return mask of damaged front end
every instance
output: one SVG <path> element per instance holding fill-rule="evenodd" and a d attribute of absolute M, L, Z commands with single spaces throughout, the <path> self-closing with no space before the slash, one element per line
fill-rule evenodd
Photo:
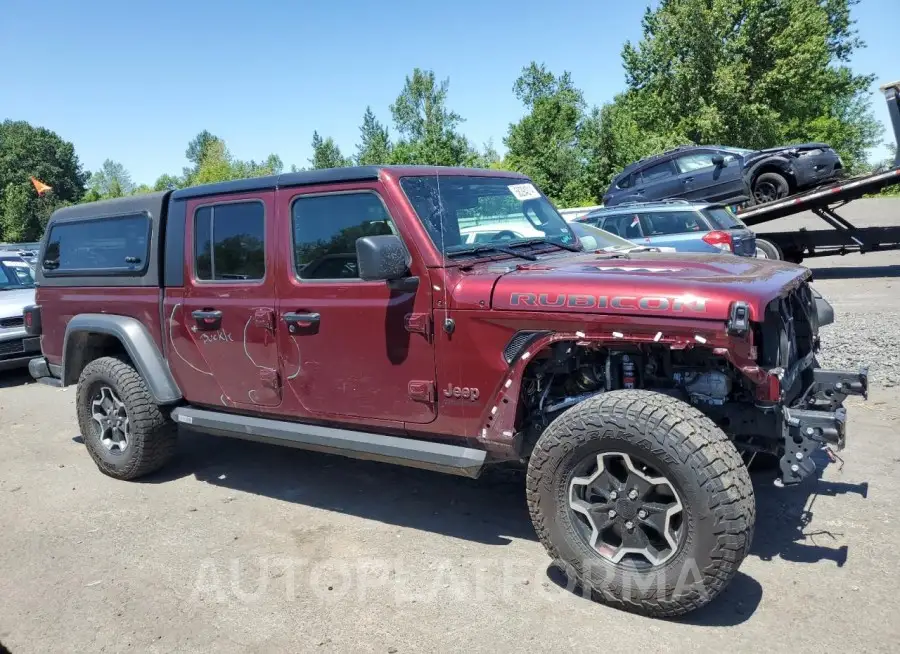
<path fill-rule="evenodd" d="M 850 395 L 868 397 L 868 370 L 864 367 L 857 372 L 819 369 L 815 354 L 819 348 L 818 328 L 833 321 L 833 310 L 826 300 L 807 284 L 803 284 L 786 296 L 772 301 L 767 307 L 763 322 L 756 329 L 755 335 L 759 344 L 759 361 L 769 371 L 760 391 L 768 395 L 758 408 L 774 419 L 774 434 L 780 437 L 780 477 L 775 483 L 780 486 L 795 484 L 812 475 L 817 470 L 811 452 L 824 448 L 832 454 L 844 448 L 846 437 L 846 410 L 842 403 Z"/>

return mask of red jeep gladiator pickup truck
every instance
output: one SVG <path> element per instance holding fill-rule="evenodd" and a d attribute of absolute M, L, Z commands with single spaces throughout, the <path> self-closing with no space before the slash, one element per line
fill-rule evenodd
<path fill-rule="evenodd" d="M 742 456 L 762 452 L 780 457 L 779 484 L 794 484 L 813 473 L 815 451 L 845 443 L 845 396 L 867 394 L 867 373 L 819 370 L 816 360 L 819 324 L 831 319 L 830 308 L 809 286 L 810 271 L 792 264 L 724 255 L 616 254 L 586 251 L 549 201 L 525 176 L 507 172 L 427 167 L 360 167 L 302 172 L 209 185 L 62 208 L 51 217 L 39 255 L 37 303 L 25 312 L 28 331 L 41 336 L 42 356 L 29 364 L 32 375 L 47 384 L 77 384 L 77 417 L 88 451 L 102 472 L 120 479 L 134 479 L 159 469 L 174 453 L 177 425 L 216 434 L 379 460 L 475 477 L 488 465 L 514 463 L 527 465 L 527 501 L 537 533 L 552 557 L 602 602 L 654 616 L 680 615 L 707 603 L 728 584 L 751 545 L 755 514 L 754 491 Z M 470 239 L 472 227 L 495 226 L 486 240 Z"/>

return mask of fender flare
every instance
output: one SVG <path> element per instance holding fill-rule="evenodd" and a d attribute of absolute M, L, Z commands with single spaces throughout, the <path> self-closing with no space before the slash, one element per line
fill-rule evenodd
<path fill-rule="evenodd" d="M 762 168 L 770 167 L 775 169 L 789 180 L 789 182 L 793 182 L 794 176 L 792 166 L 789 158 L 782 155 L 775 154 L 761 159 L 752 163 L 745 171 L 744 177 L 748 186 L 752 188 L 753 181 L 759 175 Z"/>
<path fill-rule="evenodd" d="M 147 329 L 143 324 L 134 318 L 125 316 L 102 314 L 80 314 L 73 317 L 67 324 L 63 348 L 63 368 L 61 377 L 64 386 L 76 382 L 77 378 L 72 380 L 71 365 L 74 356 L 70 347 L 76 334 L 92 333 L 112 336 L 121 343 L 157 404 L 170 404 L 181 400 L 183 396 L 170 372 L 167 362 Z"/>

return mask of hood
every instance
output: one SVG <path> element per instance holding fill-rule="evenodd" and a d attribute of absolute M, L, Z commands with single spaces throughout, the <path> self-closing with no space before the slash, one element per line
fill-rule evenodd
<path fill-rule="evenodd" d="M 13 290 L 0 290 L 0 318 L 14 317 L 22 315 L 25 307 L 35 303 L 35 289 L 31 288 L 24 288 Z"/>
<path fill-rule="evenodd" d="M 758 150 L 753 154 L 760 153 L 771 153 L 789 151 L 794 149 L 798 150 L 831 149 L 830 145 L 823 143 L 804 143 L 780 146 Z"/>
<path fill-rule="evenodd" d="M 539 262 L 520 264 L 501 275 L 494 286 L 491 303 L 495 310 L 581 312 L 723 320 L 728 319 L 731 303 L 740 300 L 749 304 L 751 320 L 759 320 L 769 302 L 797 286 L 810 276 L 808 269 L 790 263 L 730 255 L 639 253 L 623 258 L 611 258 L 596 254 L 553 257 Z"/>

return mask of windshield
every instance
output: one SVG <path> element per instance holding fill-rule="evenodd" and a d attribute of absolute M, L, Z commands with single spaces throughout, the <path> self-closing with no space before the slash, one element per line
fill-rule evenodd
<path fill-rule="evenodd" d="M 744 229 L 746 226 L 733 214 L 727 209 L 720 207 L 707 208 L 704 212 L 715 228 L 722 229 Z"/>
<path fill-rule="evenodd" d="M 578 244 L 577 238 L 550 202 L 527 180 L 506 177 L 450 176 L 431 175 L 400 178 L 400 185 L 435 245 L 445 254 L 461 253 L 492 245 L 508 246 L 538 238 L 569 248 Z"/>
<path fill-rule="evenodd" d="M 0 289 L 12 289 L 24 287 L 34 287 L 35 282 L 30 265 L 23 260 L 13 259 L 0 259 Z"/>
<path fill-rule="evenodd" d="M 582 223 L 571 223 L 570 227 L 579 239 L 586 250 L 610 250 L 633 249 L 637 246 L 634 243 L 602 229 L 593 225 Z"/>

